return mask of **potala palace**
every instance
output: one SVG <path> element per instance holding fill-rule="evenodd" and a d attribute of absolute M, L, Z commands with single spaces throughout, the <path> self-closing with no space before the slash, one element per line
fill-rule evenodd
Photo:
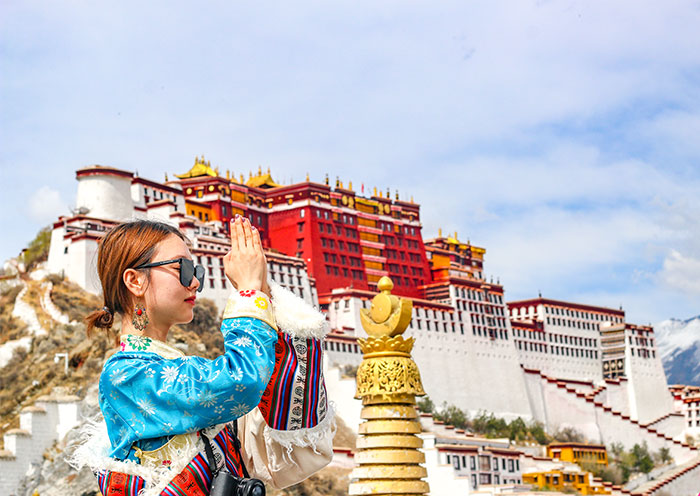
<path fill-rule="evenodd" d="M 423 236 L 419 205 L 387 190 L 359 191 L 339 180 L 309 181 L 286 185 L 276 184 L 268 170 L 245 174 L 221 173 L 199 157 L 190 170 L 163 182 L 144 178 L 130 171 L 96 165 L 77 170 L 77 193 L 74 213 L 64 213 L 54 222 L 47 268 L 96 293 L 99 287 L 95 266 L 98 245 L 106 230 L 122 221 L 137 218 L 157 219 L 177 226 L 190 238 L 193 257 L 208 270 L 202 297 L 213 299 L 221 309 L 231 288 L 226 280 L 221 259 L 229 247 L 228 220 L 236 214 L 247 216 L 261 232 L 272 278 L 325 311 L 332 329 L 325 343 L 328 367 L 360 364 L 362 357 L 356 340 L 365 336 L 360 323 L 360 309 L 368 307 L 380 276 L 389 276 L 394 283 L 394 294 L 413 298 L 413 318 L 406 335 L 416 338 L 413 356 L 421 371 L 424 386 L 436 406 L 446 401 L 472 413 L 484 411 L 509 419 L 518 417 L 540 421 L 549 432 L 571 425 L 593 442 L 608 445 L 617 441 L 627 447 L 646 441 L 651 451 L 667 445 L 677 464 L 699 457 L 697 449 L 685 443 L 686 435 L 700 434 L 700 392 L 692 388 L 669 389 L 657 350 L 653 327 L 629 323 L 624 310 L 539 297 L 507 303 L 503 286 L 484 276 L 485 249 L 459 239 L 456 233 Z M 358 424 L 359 407 L 332 388 L 343 386 L 328 373 L 329 395 L 350 427 Z M 436 445 L 435 457 L 462 456 L 458 443 Z M 459 466 L 468 480 L 469 468 Z"/>

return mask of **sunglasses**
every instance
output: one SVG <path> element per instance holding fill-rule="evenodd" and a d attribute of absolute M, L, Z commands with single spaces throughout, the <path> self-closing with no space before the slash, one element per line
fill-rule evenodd
<path fill-rule="evenodd" d="M 156 267 L 176 263 L 180 263 L 179 274 L 180 283 L 185 287 L 190 287 L 194 276 L 199 282 L 198 292 L 202 291 L 204 286 L 205 270 L 202 265 L 197 265 L 195 266 L 192 260 L 185 258 L 179 258 L 177 259 L 148 263 L 137 266 L 135 269 L 143 269 Z"/>

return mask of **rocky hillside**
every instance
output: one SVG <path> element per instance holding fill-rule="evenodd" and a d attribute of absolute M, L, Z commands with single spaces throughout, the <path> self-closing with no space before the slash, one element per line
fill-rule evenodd
<path fill-rule="evenodd" d="M 53 276 L 41 279 L 35 273 L 33 278 L 24 273 L 19 273 L 16 278 L 4 277 L 0 281 L 0 436 L 10 429 L 18 427 L 18 415 L 21 409 L 32 404 L 41 396 L 48 395 L 57 385 L 82 399 L 81 412 L 88 416 L 98 413 L 97 398 L 97 382 L 104 361 L 114 350 L 121 323 L 117 321 L 113 333 L 87 337 L 83 318 L 90 312 L 102 306 L 101 300 L 69 282 Z M 56 445 L 45 453 L 43 461 L 33 466 L 32 472 L 23 483 L 18 494 L 29 496 L 37 493 L 43 496 L 72 494 L 87 496 L 99 494 L 94 478 L 88 471 L 78 473 L 69 467 L 65 461 L 64 447 L 69 445 L 76 432 L 72 431 L 61 445 Z M 203 299 L 197 301 L 193 323 L 173 328 L 168 341 L 186 353 L 212 358 L 223 352 L 223 339 L 219 330 L 219 316 L 213 302 Z M 281 492 L 268 491 L 273 495 L 296 495 L 347 494 L 347 471 L 336 469 L 326 469 L 305 482 Z M 66 375 L 64 358 L 56 358 L 56 354 L 67 353 L 68 371 Z M 344 442 L 355 442 L 346 438 L 353 435 L 346 429 L 342 429 Z"/>
<path fill-rule="evenodd" d="M 700 386 L 700 315 L 686 320 L 671 319 L 659 323 L 654 326 L 657 337 L 657 343 L 669 384 L 680 384 Z"/>

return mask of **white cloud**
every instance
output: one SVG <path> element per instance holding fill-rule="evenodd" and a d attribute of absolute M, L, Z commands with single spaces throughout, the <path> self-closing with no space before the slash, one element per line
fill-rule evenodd
<path fill-rule="evenodd" d="M 700 259 L 690 256 L 685 255 L 675 250 L 671 250 L 671 252 L 663 263 L 663 269 L 660 275 L 663 282 L 672 288 L 685 293 L 689 293 L 695 296 L 700 296 Z"/>
<path fill-rule="evenodd" d="M 0 153 L 0 165 L 34 172 L 54 187 L 32 195 L 29 210 L 35 222 L 51 220 L 66 207 L 55 205 L 75 192 L 74 170 L 96 162 L 132 170 L 152 179 L 188 169 L 194 156 L 204 153 L 214 164 L 237 173 L 271 165 L 274 177 L 321 180 L 325 173 L 359 185 L 397 188 L 421 203 L 426 237 L 444 228 L 487 248 L 486 272 L 500 275 L 509 293 L 532 297 L 539 288 L 553 296 L 606 299 L 596 303 L 614 305 L 631 301 L 639 312 L 653 307 L 643 300 L 663 301 L 662 317 L 672 316 L 673 301 L 657 291 L 688 291 L 678 278 L 673 250 L 689 260 L 700 259 L 699 171 L 695 169 L 700 112 L 696 75 L 700 62 L 700 8 L 691 1 L 541 1 L 420 4 L 402 2 L 304 1 L 261 7 L 257 4 L 216 2 L 203 5 L 124 2 L 95 6 L 79 3 L 20 2 L 9 6 L 0 42 L 9 48 L 5 56 L 9 77 L 0 82 L 5 117 L 0 126 L 8 144 Z M 15 187 L 2 196 L 7 205 L 20 205 L 27 192 Z M 26 242 L 39 226 L 23 225 L 10 236 Z"/>
<path fill-rule="evenodd" d="M 33 193 L 29 199 L 28 212 L 32 220 L 42 224 L 47 224 L 57 220 L 59 214 L 65 213 L 66 209 L 66 205 L 58 191 L 48 186 L 43 186 Z"/>

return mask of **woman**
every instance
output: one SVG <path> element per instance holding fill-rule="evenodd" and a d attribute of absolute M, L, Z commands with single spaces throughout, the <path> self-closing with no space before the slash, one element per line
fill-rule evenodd
<path fill-rule="evenodd" d="M 122 333 L 119 350 L 106 361 L 100 379 L 99 403 L 105 420 L 74 453 L 75 466 L 88 465 L 96 473 L 102 494 L 179 495 L 209 495 L 213 472 L 226 471 L 243 478 L 248 467 L 250 475 L 278 488 L 299 482 L 327 464 L 332 456 L 333 413 L 327 404 L 322 372 L 321 339 L 327 330 L 324 316 L 282 287 L 267 284 L 267 266 L 257 229 L 239 215 L 231 223 L 231 249 L 223 259 L 226 276 L 235 288 L 223 313 L 224 355 L 213 360 L 186 355 L 165 342 L 171 325 L 191 322 L 197 292 L 202 290 L 205 269 L 194 264 L 184 235 L 171 225 L 150 221 L 135 221 L 118 225 L 104 237 L 99 249 L 97 267 L 103 290 L 104 308 L 88 316 L 88 334 L 96 328 L 110 329 L 115 314 L 122 314 Z"/>

